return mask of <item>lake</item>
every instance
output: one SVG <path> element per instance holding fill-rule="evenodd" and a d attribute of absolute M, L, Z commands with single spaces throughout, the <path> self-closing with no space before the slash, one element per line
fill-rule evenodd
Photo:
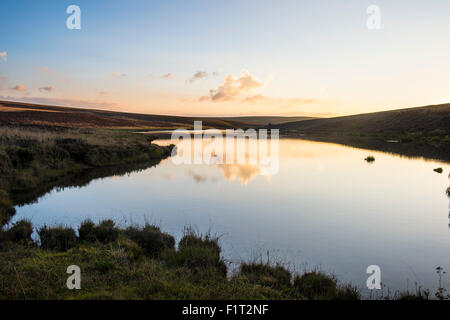
<path fill-rule="evenodd" d="M 186 226 L 191 226 L 200 232 L 219 235 L 225 259 L 233 264 L 250 260 L 280 262 L 299 272 L 316 268 L 335 274 L 340 280 L 349 281 L 363 289 L 367 278 L 366 269 L 369 265 L 380 265 L 382 282 L 390 289 L 414 289 L 416 283 L 427 288 L 436 288 L 439 282 L 434 269 L 439 266 L 450 272 L 450 258 L 449 199 L 445 192 L 450 183 L 448 178 L 450 167 L 448 163 L 360 149 L 335 144 L 295 139 L 279 139 L 279 171 L 272 175 L 261 175 L 261 168 L 254 164 L 218 164 L 175 165 L 170 157 L 156 166 L 124 175 L 92 180 L 87 186 L 52 190 L 34 203 L 18 207 L 14 220 L 29 218 L 35 226 L 62 224 L 77 227 L 86 217 L 95 220 L 110 218 L 123 226 L 135 223 L 142 224 L 146 221 L 155 224 L 180 239 Z M 376 159 L 371 164 L 363 159 L 372 154 Z M 438 167 L 445 169 L 442 175 L 432 170 Z M 155 143 L 166 144 L 168 140 L 160 140 Z M 448 277 L 443 283 L 448 286 Z"/>

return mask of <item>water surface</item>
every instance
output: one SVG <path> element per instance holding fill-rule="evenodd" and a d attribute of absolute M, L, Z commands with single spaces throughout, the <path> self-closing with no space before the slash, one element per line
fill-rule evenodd
<path fill-rule="evenodd" d="M 371 151 L 327 143 L 281 138 L 279 172 L 271 176 L 261 176 L 259 165 L 176 165 L 168 158 L 157 166 L 125 175 L 94 180 L 84 187 L 54 190 L 42 197 L 35 203 L 18 207 L 14 220 L 29 218 L 35 226 L 61 224 L 77 227 L 86 217 L 96 221 L 109 217 L 124 225 L 148 222 L 160 225 L 162 229 L 180 238 L 185 226 L 193 226 L 200 232 L 210 232 L 220 235 L 225 258 L 232 263 L 253 259 L 277 261 L 288 263 L 289 267 L 300 272 L 306 269 L 317 268 L 334 273 L 338 278 L 365 287 L 367 266 L 375 264 L 381 267 L 383 283 L 392 289 L 413 289 L 416 282 L 427 288 L 437 288 L 436 266 L 441 266 L 450 272 L 450 258 L 449 199 L 444 192 L 450 184 L 448 164 L 429 160 L 408 158 L 381 152 Z M 363 160 L 371 154 L 377 159 L 372 164 Z M 440 175 L 432 170 L 441 166 L 445 171 Z M 444 283 L 449 285 L 449 279 L 445 278 Z"/>

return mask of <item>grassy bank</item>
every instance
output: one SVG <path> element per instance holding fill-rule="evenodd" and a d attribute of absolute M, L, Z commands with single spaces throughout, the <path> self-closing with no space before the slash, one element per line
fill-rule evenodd
<path fill-rule="evenodd" d="M 117 228 L 112 221 L 108 220 L 95 225 L 92 221 L 84 221 L 77 231 L 63 227 L 43 227 L 37 231 L 41 240 L 34 242 L 31 237 L 33 230 L 31 223 L 24 221 L 20 221 L 3 231 L 0 236 L 0 299 L 359 299 L 359 292 L 349 285 L 339 284 L 334 277 L 317 272 L 294 275 L 281 265 L 271 265 L 255 263 L 242 263 L 238 271 L 230 275 L 228 271 L 228 265 L 221 256 L 221 249 L 216 238 L 198 235 L 191 231 L 187 231 L 176 247 L 174 237 L 153 226 Z M 81 270 L 81 290 L 68 290 L 66 286 L 68 275 L 66 271 L 69 265 L 78 265 Z"/>
<path fill-rule="evenodd" d="M 61 226 L 49 227 L 45 226 L 35 230 L 30 222 L 21 220 L 0 231 L 0 299 L 226 299 L 348 300 L 357 300 L 364 298 L 358 289 L 349 284 L 342 283 L 333 276 L 316 270 L 300 274 L 292 272 L 282 265 L 253 262 L 244 262 L 230 273 L 230 265 L 223 259 L 218 239 L 207 235 L 199 235 L 188 228 L 176 246 L 174 237 L 151 225 L 141 227 L 131 226 L 119 229 L 112 220 L 104 220 L 97 224 L 89 220 L 84 221 L 77 230 Z M 443 286 L 434 294 L 420 288 L 413 293 L 407 292 L 367 297 L 373 299 L 400 299 L 405 300 L 450 299 Z M 73 265 L 79 266 L 81 273 L 81 289 L 69 290 L 67 286 L 68 277 L 67 268 Z M 37 231 L 40 240 L 32 240 L 32 231 Z M 437 273 L 440 279 L 444 271 L 438 266 Z"/>
<path fill-rule="evenodd" d="M 44 185 L 50 185 L 65 176 L 77 174 L 91 169 L 138 163 L 152 163 L 170 155 L 171 147 L 163 147 L 151 144 L 151 137 L 130 132 L 123 132 L 105 129 L 74 129 L 58 127 L 30 127 L 2 126 L 0 130 L 0 222 L 6 223 L 15 210 L 11 206 L 15 204 L 14 195 L 24 193 L 35 190 Z"/>

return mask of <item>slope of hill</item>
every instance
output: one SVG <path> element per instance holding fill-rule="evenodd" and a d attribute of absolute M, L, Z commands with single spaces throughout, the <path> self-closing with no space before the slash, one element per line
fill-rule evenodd
<path fill-rule="evenodd" d="M 151 128 L 178 128 L 176 127 L 190 128 L 193 124 L 193 120 L 202 120 L 204 126 L 219 128 L 245 127 L 249 125 L 238 121 L 224 120 L 220 118 L 196 117 L 188 117 L 161 115 L 142 114 L 89 109 L 73 108 L 68 107 L 50 106 L 26 103 L 5 101 L 0 101 L 0 125 L 25 125 L 48 126 L 79 127 L 94 127 Z"/>
<path fill-rule="evenodd" d="M 417 132 L 428 133 L 434 132 L 439 135 L 450 135 L 450 104 L 443 104 L 421 107 L 395 110 L 331 118 L 316 119 L 287 123 L 276 126 L 283 130 L 293 130 L 307 134 L 401 134 Z"/>
<path fill-rule="evenodd" d="M 320 141 L 337 143 L 362 148 L 382 151 L 404 155 L 411 157 L 422 157 L 450 162 L 450 104 L 428 106 L 364 114 L 332 118 L 308 120 L 283 124 L 270 127 L 279 128 L 282 135 Z"/>
<path fill-rule="evenodd" d="M 235 121 L 255 125 L 259 125 L 264 126 L 272 124 L 273 125 L 281 124 L 285 123 L 302 121 L 306 120 L 317 119 L 316 117 L 311 117 L 301 116 L 293 117 L 273 116 L 243 116 L 239 117 L 222 117 L 221 119 L 228 121 Z"/>

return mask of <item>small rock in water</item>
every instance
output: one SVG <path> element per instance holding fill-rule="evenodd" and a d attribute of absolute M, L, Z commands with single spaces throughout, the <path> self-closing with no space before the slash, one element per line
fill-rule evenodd
<path fill-rule="evenodd" d="M 441 174 L 443 171 L 443 169 L 441 168 L 437 168 L 432 170 L 434 171 Z"/>
<path fill-rule="evenodd" d="M 370 163 L 375 161 L 375 158 L 373 156 L 369 156 L 365 158 L 365 162 L 366 161 Z"/>

